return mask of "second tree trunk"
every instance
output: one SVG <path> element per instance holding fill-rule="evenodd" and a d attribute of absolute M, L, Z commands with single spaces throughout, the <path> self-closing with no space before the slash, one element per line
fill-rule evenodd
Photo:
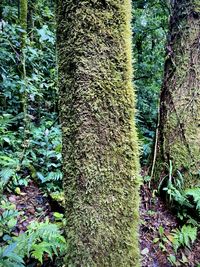
<path fill-rule="evenodd" d="M 199 1 L 191 0 L 175 0 L 172 4 L 172 13 L 171 17 L 169 38 L 167 48 L 168 53 L 165 65 L 165 71 L 164 82 L 161 95 L 160 126 L 159 147 L 159 159 L 167 163 L 171 160 L 174 170 L 178 170 L 185 176 L 185 186 L 188 187 L 196 185 L 200 185 L 198 181 L 198 175 L 200 167 L 200 5 Z"/>

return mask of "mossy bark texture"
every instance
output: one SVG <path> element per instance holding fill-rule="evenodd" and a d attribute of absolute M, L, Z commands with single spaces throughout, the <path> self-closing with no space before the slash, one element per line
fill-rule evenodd
<path fill-rule="evenodd" d="M 27 27 L 27 16 L 28 8 L 28 4 L 27 0 L 20 0 L 20 24 L 22 28 L 25 32 L 24 31 L 23 35 L 26 35 Z"/>
<path fill-rule="evenodd" d="M 20 25 L 23 30 L 21 36 L 21 78 L 24 80 L 25 86 L 24 92 L 22 93 L 20 97 L 21 97 L 22 107 L 24 115 L 24 140 L 26 137 L 26 132 L 28 125 L 28 103 L 27 86 L 26 67 L 26 56 L 25 52 L 27 33 L 27 20 L 28 4 L 28 0 L 20 0 Z"/>
<path fill-rule="evenodd" d="M 200 185 L 200 180 L 196 179 L 200 168 L 200 0 L 174 0 L 172 3 L 172 13 L 170 22 L 169 37 L 167 47 L 167 56 L 165 66 L 165 73 L 163 86 L 161 94 L 160 124 L 159 149 L 159 155 L 162 162 L 169 162 L 171 160 L 175 170 L 181 171 L 185 176 L 185 185 L 188 186 Z"/>
<path fill-rule="evenodd" d="M 66 253 L 66 266 L 97 266 L 101 267 L 106 266 L 120 267 L 125 266 L 139 266 L 138 231 L 138 212 L 139 162 L 137 137 L 134 120 L 135 98 L 132 83 L 131 36 L 131 0 L 86 0 L 82 1 L 68 0 L 58 0 L 58 24 L 57 37 L 59 68 L 60 105 L 62 121 L 63 141 L 63 160 L 64 186 L 66 202 L 66 216 L 67 220 L 66 231 L 68 246 Z"/>

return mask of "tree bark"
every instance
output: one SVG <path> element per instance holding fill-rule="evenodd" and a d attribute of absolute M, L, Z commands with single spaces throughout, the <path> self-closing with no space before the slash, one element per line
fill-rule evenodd
<path fill-rule="evenodd" d="M 27 20 L 28 4 L 27 0 L 20 0 L 20 25 L 23 30 L 21 36 L 21 78 L 22 78 L 24 82 L 24 86 L 22 96 L 21 94 L 22 107 L 24 115 L 24 139 L 26 139 L 26 133 L 28 125 L 28 103 L 27 84 L 26 65 L 26 56 L 25 52 L 27 33 Z"/>
<path fill-rule="evenodd" d="M 138 208 L 139 166 L 138 143 L 134 120 L 135 112 L 135 97 L 132 82 L 131 35 L 131 0 L 90 0 L 80 1 L 58 0 L 57 13 L 58 22 L 57 39 L 59 71 L 60 105 L 63 136 L 63 159 L 64 187 L 66 202 L 66 216 L 67 220 L 66 231 L 68 246 L 66 253 L 66 266 L 127 266 L 139 266 L 138 229 Z"/>
<path fill-rule="evenodd" d="M 28 5 L 27 0 L 20 0 L 20 24 L 22 28 L 23 29 L 25 30 L 23 31 L 27 31 L 27 19 Z M 23 33 L 26 34 L 26 33 L 27 32 Z"/>
<path fill-rule="evenodd" d="M 198 177 L 200 166 L 200 63 L 200 2 L 197 0 L 172 0 L 172 13 L 170 23 L 170 29 L 167 47 L 167 56 L 165 64 L 165 70 L 164 81 L 161 96 L 160 121 L 159 138 L 159 158 L 163 162 L 168 162 L 171 160 L 174 170 L 179 170 L 185 177 L 185 186 L 188 187 L 200 184 Z"/>

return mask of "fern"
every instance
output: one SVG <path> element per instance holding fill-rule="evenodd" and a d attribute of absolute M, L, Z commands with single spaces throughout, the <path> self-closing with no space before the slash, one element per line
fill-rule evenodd
<path fill-rule="evenodd" d="M 0 130 L 3 131 L 3 130 L 7 130 L 8 127 L 11 126 L 14 121 L 14 119 L 11 114 L 3 114 L 3 116 L 0 116 L 0 122 L 1 126 Z"/>
<path fill-rule="evenodd" d="M 62 172 L 59 170 L 55 171 L 57 172 L 50 172 L 47 177 L 46 180 L 47 181 L 53 181 L 51 180 L 55 181 L 62 180 Z"/>
<path fill-rule="evenodd" d="M 15 158 L 16 159 L 10 158 L 11 157 L 5 155 L 1 155 L 0 158 L 0 164 L 6 167 L 8 167 L 17 168 L 17 167 L 19 164 L 19 160 Z"/>
<path fill-rule="evenodd" d="M 58 252 L 63 253 L 66 247 L 66 242 L 59 229 L 57 225 L 55 224 L 51 224 L 48 220 L 45 222 L 33 222 L 28 226 L 28 230 L 23 234 L 17 237 L 14 237 L 14 241 L 17 243 L 16 252 L 18 254 L 22 257 L 26 257 L 24 256 L 30 257 L 30 255 L 34 257 L 39 261 L 42 262 L 42 258 L 44 253 L 47 253 L 51 259 L 53 259 L 52 258 L 54 254 L 58 255 Z"/>
<path fill-rule="evenodd" d="M 19 214 L 19 212 L 17 211 L 11 210 L 7 210 L 3 212 L 1 216 L 0 214 L 0 228 L 4 231 L 2 232 L 10 233 L 10 230 L 16 225 L 17 221 L 17 217 Z"/>
<path fill-rule="evenodd" d="M 11 177 L 15 174 L 15 169 L 7 168 L 3 168 L 0 172 L 0 180 L 1 178 L 0 182 L 2 186 L 6 185 Z"/>
<path fill-rule="evenodd" d="M 182 246 L 186 246 L 190 248 L 191 243 L 193 244 L 197 237 L 197 227 L 193 227 L 190 225 L 184 225 L 180 230 L 178 229 L 174 230 L 172 234 L 173 238 L 173 246 L 176 252 L 177 252 L 178 248 Z"/>
<path fill-rule="evenodd" d="M 44 252 L 48 253 L 49 257 L 50 255 L 51 260 L 53 260 L 52 256 L 53 252 L 52 249 L 52 245 L 46 242 L 40 242 L 42 243 L 32 245 L 32 250 L 31 255 L 35 258 L 42 263 L 43 261 L 43 256 Z"/>
<path fill-rule="evenodd" d="M 37 172 L 37 174 L 38 178 L 40 179 L 42 183 L 53 181 L 57 181 L 62 180 L 62 172 L 59 170 L 55 170 L 57 171 L 52 172 L 54 171 L 48 173 L 46 177 L 42 174 L 43 173 Z"/>
<path fill-rule="evenodd" d="M 196 205 L 196 208 L 199 212 L 200 214 L 200 188 L 193 188 L 185 190 L 185 195 L 186 197 L 191 196 L 192 196 L 194 201 Z"/>
<path fill-rule="evenodd" d="M 1 168 L 0 175 L 0 190 L 2 191 L 4 186 L 8 183 L 10 178 L 13 177 L 16 171 L 19 167 L 19 161 L 20 160 L 11 158 L 8 156 L 4 155 L 0 155 L 0 165 L 2 169 Z"/>
<path fill-rule="evenodd" d="M 0 267 L 24 267 L 24 262 L 22 258 L 14 252 L 15 249 L 17 245 L 16 243 L 13 243 L 3 248 L 0 247 Z"/>
<path fill-rule="evenodd" d="M 163 178 L 158 188 L 160 189 L 164 182 L 167 177 L 167 186 L 162 189 L 166 192 L 166 194 L 167 198 L 170 203 L 179 210 L 179 216 L 182 220 L 185 217 L 191 219 L 191 216 L 187 213 L 188 208 L 193 210 L 196 208 L 200 217 L 200 187 L 196 188 L 184 189 L 184 178 L 180 171 L 177 170 L 177 176 L 173 176 L 172 168 L 172 164 L 170 160 L 169 171 L 169 175 Z"/>

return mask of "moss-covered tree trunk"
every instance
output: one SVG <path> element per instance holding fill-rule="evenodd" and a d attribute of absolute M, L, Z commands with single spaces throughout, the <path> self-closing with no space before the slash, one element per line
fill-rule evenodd
<path fill-rule="evenodd" d="M 24 83 L 22 93 L 20 97 L 21 97 L 22 107 L 24 115 L 24 140 L 26 137 L 26 132 L 28 124 L 28 101 L 27 86 L 26 67 L 26 56 L 25 52 L 27 33 L 27 20 L 28 4 L 28 0 L 20 0 L 20 25 L 23 30 L 23 31 L 21 35 L 21 64 L 20 68 L 21 74 L 21 78 L 22 78 Z"/>
<path fill-rule="evenodd" d="M 185 186 L 200 185 L 200 180 L 196 179 L 200 168 L 200 0 L 172 0 L 172 13 L 170 22 L 169 37 L 167 47 L 167 56 L 165 66 L 165 73 L 163 86 L 161 96 L 160 123 L 159 150 L 159 154 L 161 161 L 167 163 L 171 160 L 174 170 L 180 170 L 185 177 Z"/>
<path fill-rule="evenodd" d="M 66 251 L 66 266 L 101 266 L 139 266 L 138 227 L 138 147 L 134 119 L 134 94 L 132 83 L 131 36 L 131 0 L 88 0 L 82 1 L 58 0 L 58 22 L 57 38 L 59 66 L 60 107 L 62 120 L 63 142 L 63 160 L 64 186 L 66 202 L 66 215 L 67 221 L 66 232 L 69 245 Z"/>
<path fill-rule="evenodd" d="M 28 8 L 28 4 L 27 0 L 20 0 L 20 24 L 23 30 L 25 31 L 24 34 L 25 36 L 27 29 L 27 16 Z"/>

